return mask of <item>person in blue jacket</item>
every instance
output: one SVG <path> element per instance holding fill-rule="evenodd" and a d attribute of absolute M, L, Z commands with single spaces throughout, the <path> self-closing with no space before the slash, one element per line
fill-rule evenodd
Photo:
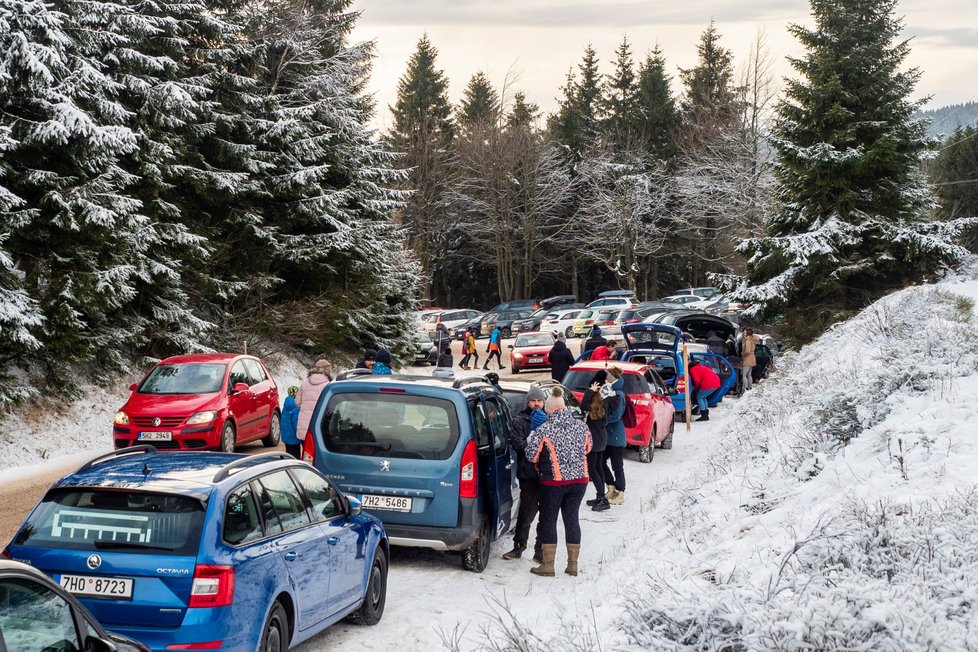
<path fill-rule="evenodd" d="M 614 379 L 611 386 L 618 398 L 617 407 L 609 411 L 607 415 L 607 428 L 608 438 L 603 459 L 605 479 L 607 484 L 606 495 L 609 504 L 618 505 L 624 505 L 625 480 L 623 458 L 627 444 L 626 429 L 622 419 L 627 404 L 623 390 L 624 386 L 624 378 L 621 368 L 612 366 L 608 368 L 609 380 Z"/>
<path fill-rule="evenodd" d="M 297 426 L 299 411 L 299 406 L 296 405 L 295 397 L 299 391 L 299 386 L 290 386 L 287 391 L 287 396 L 284 401 L 280 425 L 281 439 L 285 446 L 286 452 L 297 459 L 301 459 L 301 443 L 297 436 Z"/>
<path fill-rule="evenodd" d="M 497 366 L 499 370 L 505 369 L 501 360 L 501 330 L 497 323 L 490 335 L 490 340 L 487 346 L 488 357 L 483 367 L 484 370 L 488 370 L 490 362 L 495 358 L 497 362 Z"/>

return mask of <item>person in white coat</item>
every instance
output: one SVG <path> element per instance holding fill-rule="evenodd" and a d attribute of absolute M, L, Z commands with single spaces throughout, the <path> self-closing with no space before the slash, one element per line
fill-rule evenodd
<path fill-rule="evenodd" d="M 319 398 L 326 386 L 332 379 L 332 367 L 329 361 L 320 358 L 308 372 L 307 378 L 302 382 L 296 396 L 295 401 L 299 409 L 296 436 L 303 443 L 310 425 L 313 413 Z"/>

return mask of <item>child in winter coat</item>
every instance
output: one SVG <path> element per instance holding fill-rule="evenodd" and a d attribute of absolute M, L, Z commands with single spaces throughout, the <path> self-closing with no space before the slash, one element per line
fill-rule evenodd
<path fill-rule="evenodd" d="M 290 386 L 287 391 L 287 396 L 284 401 L 280 426 L 281 438 L 287 453 L 297 459 L 301 459 L 301 443 L 297 436 L 297 430 L 299 411 L 299 407 L 296 403 L 295 398 L 299 390 L 299 386 Z"/>

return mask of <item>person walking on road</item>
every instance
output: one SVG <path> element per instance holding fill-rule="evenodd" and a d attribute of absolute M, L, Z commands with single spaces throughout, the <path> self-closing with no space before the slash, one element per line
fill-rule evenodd
<path fill-rule="evenodd" d="M 460 361 L 460 368 L 467 370 L 471 369 L 470 362 L 474 355 L 475 361 L 475 365 L 478 366 L 478 362 L 479 356 L 476 348 L 475 327 L 470 327 L 467 331 L 462 350 L 464 355 Z"/>
<path fill-rule="evenodd" d="M 487 348 L 488 355 L 487 360 L 483 367 L 484 370 L 488 370 L 490 362 L 495 358 L 497 362 L 498 371 L 506 368 L 501 364 L 501 330 L 497 323 L 492 330 Z"/>
<path fill-rule="evenodd" d="M 603 470 L 606 483 L 606 497 L 610 505 L 623 505 L 626 485 L 624 469 L 624 452 L 627 445 L 626 428 L 622 420 L 626 405 L 624 391 L 624 378 L 621 368 L 613 366 L 608 368 L 610 386 L 614 390 L 617 402 L 607 414 L 607 442 L 603 458 Z"/>
<path fill-rule="evenodd" d="M 297 438 L 298 418 L 300 409 L 296 402 L 296 397 L 300 387 L 292 385 L 287 390 L 287 395 L 283 404 L 280 429 L 281 439 L 285 447 L 286 453 L 297 459 L 301 459 L 301 441 Z"/>
<path fill-rule="evenodd" d="M 502 555 L 503 559 L 510 560 L 520 558 L 527 547 L 530 527 L 538 512 L 539 477 L 535 467 L 526 456 L 527 441 L 532 429 L 532 420 L 534 413 L 543 409 L 545 400 L 543 390 L 534 387 L 527 394 L 526 407 L 515 415 L 509 437 L 511 446 L 517 453 L 517 474 L 520 490 L 520 505 L 514 533 L 514 548 Z M 542 542 L 538 525 L 533 560 L 542 561 Z"/>
<path fill-rule="evenodd" d="M 743 387 L 744 391 L 751 390 L 753 383 L 752 375 L 753 369 L 756 364 L 755 350 L 759 339 L 753 332 L 752 328 L 746 328 L 741 346 Z"/>
<path fill-rule="evenodd" d="M 295 397 L 295 403 L 299 410 L 296 427 L 296 435 L 301 444 L 305 439 L 306 434 L 309 430 L 313 412 L 320 396 L 326 386 L 332 379 L 332 366 L 330 362 L 321 358 L 308 372 L 307 378 L 301 383 Z"/>
<path fill-rule="evenodd" d="M 695 359 L 690 359 L 688 373 L 692 388 L 695 389 L 695 397 L 700 415 L 695 421 L 709 421 L 709 400 L 721 387 L 721 381 L 718 375 L 708 366 L 700 363 Z"/>
<path fill-rule="evenodd" d="M 554 344 L 549 353 L 549 360 L 551 367 L 551 376 L 555 381 L 562 382 L 569 369 L 575 362 L 575 358 L 572 352 L 567 348 L 565 339 L 561 335 Z"/>
<path fill-rule="evenodd" d="M 539 475 L 539 536 L 542 562 L 530 570 L 533 574 L 554 577 L 557 542 L 557 515 L 562 518 L 566 541 L 567 558 L 566 575 L 578 576 L 578 563 L 582 537 L 579 521 L 580 504 L 585 494 L 588 482 L 587 456 L 591 448 L 591 438 L 587 426 L 573 416 L 566 406 L 562 390 L 556 387 L 544 404 L 548 417 L 546 422 L 531 432 L 527 442 L 527 457 L 536 464 Z"/>

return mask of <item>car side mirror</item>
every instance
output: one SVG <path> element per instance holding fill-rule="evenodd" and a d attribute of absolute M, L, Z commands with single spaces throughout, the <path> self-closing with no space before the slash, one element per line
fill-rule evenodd
<path fill-rule="evenodd" d="M 136 383 L 134 383 L 129 386 L 129 391 L 135 391 L 138 386 L 138 384 Z"/>
<path fill-rule="evenodd" d="M 94 636 L 87 636 L 85 640 L 85 652 L 116 652 L 117 648 L 115 644 L 107 640 Z"/>
<path fill-rule="evenodd" d="M 508 345 L 509 350 L 510 349 L 512 349 L 515 347 L 512 345 Z"/>
<path fill-rule="evenodd" d="M 348 508 L 347 511 L 349 516 L 352 517 L 359 515 L 362 511 L 362 504 L 360 500 L 355 497 L 347 496 L 346 500 Z"/>
<path fill-rule="evenodd" d="M 233 389 L 233 393 L 237 393 L 249 391 L 250 387 L 247 383 L 234 383 Z"/>

